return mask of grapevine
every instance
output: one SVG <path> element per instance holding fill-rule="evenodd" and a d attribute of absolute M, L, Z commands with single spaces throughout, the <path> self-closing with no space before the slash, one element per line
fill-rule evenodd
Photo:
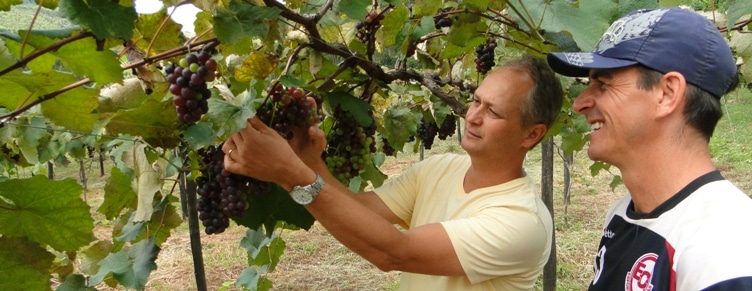
<path fill-rule="evenodd" d="M 444 27 L 448 27 L 452 26 L 453 22 L 452 19 L 444 15 L 444 13 L 451 11 L 453 9 L 451 7 L 447 7 L 445 8 L 441 8 L 439 9 L 437 14 L 434 18 L 435 27 L 436 29 L 440 29 Z"/>
<path fill-rule="evenodd" d="M 384 15 L 379 13 L 375 11 L 371 11 L 366 17 L 364 21 L 358 22 L 356 25 L 357 33 L 356 31 L 356 36 L 361 42 L 365 43 L 369 41 L 373 36 L 380 26 L 380 21 L 384 19 Z"/>
<path fill-rule="evenodd" d="M 453 114 L 448 114 L 444 119 L 442 123 L 438 128 L 437 132 L 439 140 L 446 140 L 447 137 L 453 136 L 456 131 L 456 116 Z"/>

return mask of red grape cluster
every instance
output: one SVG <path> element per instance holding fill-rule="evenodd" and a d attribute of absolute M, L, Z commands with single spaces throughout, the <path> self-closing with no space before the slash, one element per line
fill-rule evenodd
<path fill-rule="evenodd" d="M 176 64 L 171 62 L 165 69 L 167 79 L 170 84 L 169 90 L 174 95 L 173 100 L 180 121 L 187 124 L 193 123 L 199 121 L 202 115 L 208 112 L 208 106 L 207 99 L 211 97 L 211 92 L 206 83 L 214 80 L 216 76 L 217 62 L 211 58 L 211 52 L 207 50 L 203 50 L 199 53 L 190 53 Z"/>
<path fill-rule="evenodd" d="M 366 17 L 364 21 L 358 22 L 356 25 L 357 33 L 356 31 L 356 36 L 360 41 L 364 43 L 368 42 L 375 33 L 380 25 L 380 21 L 384 19 L 384 15 L 379 13 L 375 11 L 371 11 Z"/>
<path fill-rule="evenodd" d="M 447 12 L 452 11 L 452 7 L 447 7 L 445 8 L 440 8 L 438 11 L 437 15 L 433 17 L 435 23 L 435 27 L 436 29 L 440 29 L 444 27 L 450 27 L 453 23 L 452 19 L 443 14 Z"/>
<path fill-rule="evenodd" d="M 382 151 L 385 155 L 390 156 L 394 156 L 395 154 L 395 148 L 393 148 L 387 139 L 387 138 L 382 137 L 381 142 L 382 140 Z"/>
<path fill-rule="evenodd" d="M 306 128 L 313 124 L 317 116 L 317 112 L 313 112 L 313 105 L 307 100 L 307 96 L 313 96 L 305 93 L 302 89 L 294 87 L 284 88 L 279 84 L 266 89 L 269 97 L 270 96 L 272 101 L 264 104 L 257 110 L 257 114 L 262 122 L 274 129 L 281 135 L 287 139 L 292 139 L 293 135 L 292 129 L 296 127 L 301 128 Z"/>
<path fill-rule="evenodd" d="M 263 195 L 270 191 L 269 183 L 244 176 L 227 172 L 224 168 L 224 154 L 220 147 L 209 146 L 198 151 L 202 163 L 201 174 L 196 180 L 199 196 L 196 207 L 199 213 L 199 218 L 204 226 L 206 234 L 213 234 L 222 233 L 229 225 L 229 219 L 243 217 L 249 206 L 249 194 L 256 194 Z"/>
<path fill-rule="evenodd" d="M 426 150 L 431 150 L 435 138 L 438 132 L 438 127 L 435 122 L 427 122 L 423 117 L 417 129 L 417 134 Z"/>
<path fill-rule="evenodd" d="M 366 127 L 361 126 L 355 119 L 350 112 L 337 107 L 334 111 L 333 115 L 336 120 L 327 137 L 328 147 L 324 153 L 325 161 L 331 173 L 343 184 L 348 185 L 350 180 L 359 175 L 361 170 L 365 169 L 366 166 L 373 163 L 370 154 L 376 152 L 376 145 L 373 138 L 376 131 L 376 124 L 373 120 L 370 125 Z"/>
<path fill-rule="evenodd" d="M 438 138 L 441 140 L 446 140 L 447 137 L 453 136 L 456 131 L 457 126 L 457 122 L 456 117 L 454 114 L 448 114 L 444 119 L 442 123 L 438 128 L 437 132 L 438 134 Z"/>
<path fill-rule="evenodd" d="M 495 49 L 497 46 L 496 40 L 491 38 L 487 38 L 486 43 L 477 47 L 475 51 L 477 57 L 475 61 L 476 65 L 476 70 L 481 74 L 485 74 L 489 71 L 496 65 L 494 60 L 495 58 Z"/>

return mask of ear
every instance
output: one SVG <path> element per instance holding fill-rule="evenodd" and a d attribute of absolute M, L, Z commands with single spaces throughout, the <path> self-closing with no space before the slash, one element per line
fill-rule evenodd
<path fill-rule="evenodd" d="M 672 71 L 667 73 L 661 78 L 660 85 L 660 91 L 661 95 L 658 101 L 656 111 L 657 117 L 661 118 L 672 114 L 675 112 L 681 112 L 685 102 L 685 96 L 687 84 L 684 76 L 680 73 Z"/>
<path fill-rule="evenodd" d="M 546 125 L 540 124 L 536 124 L 528 128 L 528 132 L 527 136 L 523 139 L 522 144 L 523 147 L 530 149 L 544 137 L 547 131 Z"/>

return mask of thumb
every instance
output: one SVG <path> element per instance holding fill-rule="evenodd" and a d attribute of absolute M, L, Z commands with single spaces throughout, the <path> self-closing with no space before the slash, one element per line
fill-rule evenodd
<path fill-rule="evenodd" d="M 326 138 L 324 132 L 318 127 L 314 125 L 313 125 L 309 127 L 308 134 L 310 138 L 311 142 L 313 148 L 321 152 L 325 149 L 326 145 Z"/>

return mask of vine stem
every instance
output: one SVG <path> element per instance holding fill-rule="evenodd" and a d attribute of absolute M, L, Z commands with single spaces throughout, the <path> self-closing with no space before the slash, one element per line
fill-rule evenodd
<path fill-rule="evenodd" d="M 0 77 L 16 69 L 21 68 L 25 66 L 32 60 L 42 55 L 51 51 L 55 51 L 59 49 L 66 44 L 85 38 L 95 36 L 90 32 L 85 32 L 67 38 L 57 42 L 45 48 L 36 51 L 18 61 L 14 64 L 6 68 L 0 72 Z"/>

